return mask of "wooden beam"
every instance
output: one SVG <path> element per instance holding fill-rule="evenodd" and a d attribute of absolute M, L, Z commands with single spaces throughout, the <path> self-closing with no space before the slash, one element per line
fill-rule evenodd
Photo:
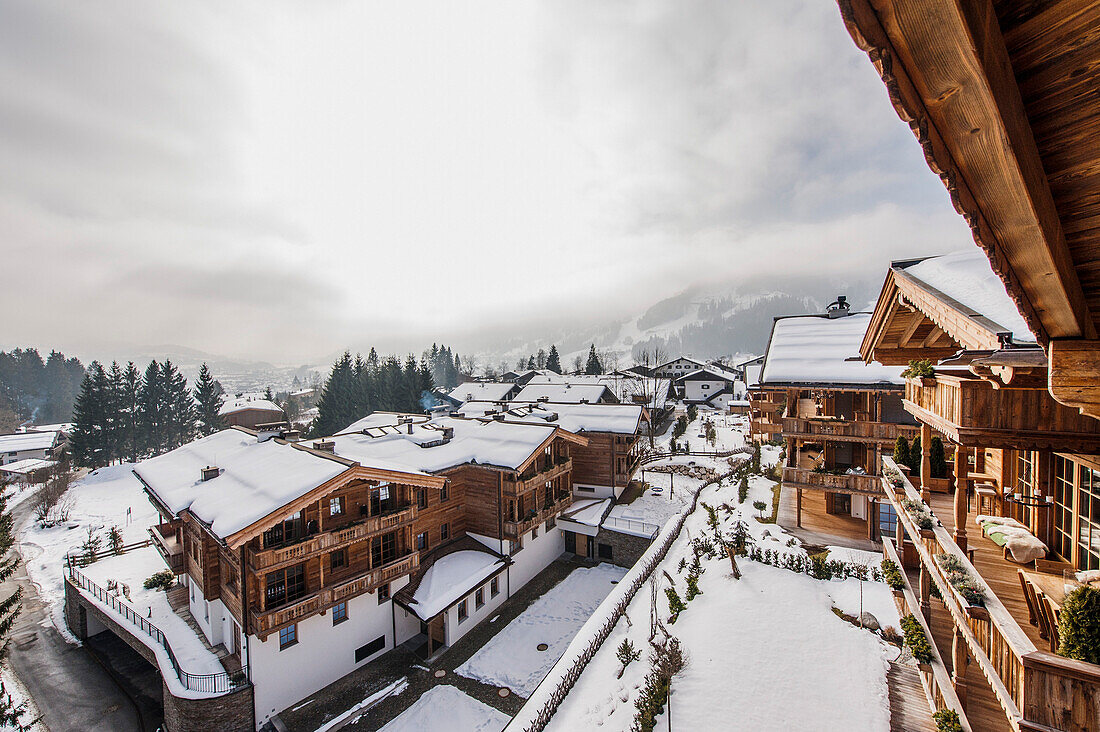
<path fill-rule="evenodd" d="M 1100 418 L 1100 340 L 1054 340 L 1048 344 L 1048 388 L 1052 397 L 1061 404 L 1079 409 L 1081 413 L 1096 418 Z"/>
<path fill-rule="evenodd" d="M 899 347 L 905 347 L 909 345 L 911 339 L 916 331 L 926 319 L 922 313 L 914 311 L 909 317 L 910 321 L 905 327 L 901 335 L 898 340 Z"/>
<path fill-rule="evenodd" d="M 978 244 L 982 247 L 1041 344 L 1052 338 L 1096 338 L 1096 333 L 1068 247 L 991 0 L 873 0 L 838 0 L 848 31 L 878 69 L 898 113 L 920 139 L 929 167 L 942 178 L 958 211 L 965 217 Z"/>

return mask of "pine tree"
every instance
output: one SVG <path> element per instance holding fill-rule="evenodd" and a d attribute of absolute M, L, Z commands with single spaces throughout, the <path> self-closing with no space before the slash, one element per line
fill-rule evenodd
<path fill-rule="evenodd" d="M 166 432 L 168 450 L 174 449 L 192 440 L 196 432 L 196 415 L 195 404 L 185 378 L 169 360 L 162 364 L 162 376 L 165 387 L 167 414 L 168 418 Z"/>
<path fill-rule="evenodd" d="M 14 525 L 13 518 L 7 507 L 7 495 L 0 493 L 0 558 L 0 582 L 4 582 L 13 576 L 19 564 L 19 554 L 10 551 L 14 543 Z M 8 652 L 9 635 L 21 610 L 22 587 L 17 587 L 12 593 L 0 601 L 0 659 L 4 658 Z M 0 727 L 26 732 L 32 728 L 34 721 L 27 718 L 26 703 L 15 704 L 0 682 Z"/>
<path fill-rule="evenodd" d="M 160 454 L 166 450 L 167 392 L 164 382 L 162 369 L 156 360 L 152 360 L 144 372 L 140 397 L 139 450 L 140 454 Z"/>
<path fill-rule="evenodd" d="M 938 436 L 933 436 L 930 442 L 929 452 L 930 454 L 930 465 L 931 477 L 936 478 L 946 478 L 948 474 L 948 469 L 943 442 Z"/>
<path fill-rule="evenodd" d="M 354 416 L 354 393 L 356 389 L 354 366 L 350 352 L 345 352 L 334 364 L 322 391 L 318 404 L 318 415 L 311 428 L 312 435 L 324 436 L 336 434 L 363 415 Z M 371 355 L 376 362 L 377 355 L 372 348 Z"/>
<path fill-rule="evenodd" d="M 89 366 L 81 384 L 81 389 L 74 404 L 73 415 L 74 425 L 70 440 L 69 449 L 76 465 L 94 468 L 105 465 L 103 450 L 103 431 L 105 420 L 103 393 L 100 389 L 106 378 L 101 364 L 94 360 Z"/>
<path fill-rule="evenodd" d="M 603 373 L 603 367 L 597 355 L 594 345 L 592 343 L 585 367 L 585 374 L 590 375 L 598 375 Z"/>
<path fill-rule="evenodd" d="M 546 368 L 551 371 L 558 374 L 562 374 L 562 369 L 558 352 L 555 345 L 551 345 L 549 353 L 546 363 Z"/>
<path fill-rule="evenodd" d="M 122 374 L 120 387 L 116 399 L 121 427 L 120 434 L 120 453 L 123 458 L 135 463 L 142 453 L 141 416 L 141 400 L 142 378 L 133 362 L 129 362 Z"/>
<path fill-rule="evenodd" d="M 908 466 L 910 461 L 910 448 L 909 443 L 904 435 L 900 435 L 896 438 L 893 454 L 893 460 L 899 466 Z"/>
<path fill-rule="evenodd" d="M 912 475 L 919 475 L 923 456 L 923 450 L 920 436 L 916 436 L 910 446 L 909 455 L 909 460 L 908 464 Z"/>
<path fill-rule="evenodd" d="M 221 430 L 225 427 L 224 421 L 220 414 L 220 410 L 224 402 L 224 391 L 220 383 L 213 378 L 206 363 L 203 363 L 200 368 L 194 391 L 194 398 L 197 405 L 196 412 L 199 433 L 204 436 L 209 435 Z"/>
<path fill-rule="evenodd" d="M 536 363 L 534 355 L 529 355 L 526 365 L 526 369 L 531 370 L 536 369 Z"/>

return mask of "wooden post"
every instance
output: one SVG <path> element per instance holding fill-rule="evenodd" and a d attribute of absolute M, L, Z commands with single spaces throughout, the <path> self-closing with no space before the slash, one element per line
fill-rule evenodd
<path fill-rule="evenodd" d="M 952 676 L 953 688 L 965 712 L 967 701 L 967 687 L 965 676 L 968 660 L 965 639 L 956 627 L 953 632 L 952 651 L 952 664 L 953 672 Z"/>
<path fill-rule="evenodd" d="M 930 595 L 930 589 L 931 577 L 922 562 L 919 573 L 920 602 L 922 615 L 924 616 L 926 622 L 931 622 Z M 914 538 L 914 541 L 919 541 L 919 538 Z"/>
<path fill-rule="evenodd" d="M 801 522 L 802 504 L 802 489 L 798 488 L 796 491 L 796 526 L 800 529 L 802 526 Z"/>
<path fill-rule="evenodd" d="M 921 490 L 922 500 L 928 503 L 930 499 L 930 490 L 929 488 L 931 476 L 930 457 L 930 444 L 932 436 L 931 429 L 927 424 L 921 423 L 921 459 L 920 468 Z"/>
<path fill-rule="evenodd" d="M 956 483 L 954 499 L 954 519 L 955 523 L 953 537 L 957 545 L 964 553 L 967 549 L 967 538 L 966 525 L 968 510 L 967 490 L 968 482 L 968 473 L 967 454 L 962 445 L 956 445 L 954 461 L 955 483 Z"/>

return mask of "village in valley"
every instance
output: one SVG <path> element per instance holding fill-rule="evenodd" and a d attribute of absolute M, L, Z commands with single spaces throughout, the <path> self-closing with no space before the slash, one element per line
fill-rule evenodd
<path fill-rule="evenodd" d="M 669 350 L 651 339 L 620 350 L 587 340 L 580 350 L 530 339 L 533 352 L 467 354 L 437 342 L 417 356 L 347 351 L 316 371 L 264 366 L 283 380 L 260 389 L 226 389 L 208 363 L 90 361 L 29 349 L 0 352 L 0 620 L 0 730 L 162 730 L 166 732 L 652 732 L 659 730 L 950 732 L 1097 732 L 1100 724 L 1100 319 L 1098 272 L 1100 11 L 1091 3 L 839 1 L 839 17 L 975 238 L 949 249 L 930 237 L 924 251 L 875 270 L 872 302 L 837 291 L 830 303 L 766 317 L 763 349 L 731 339 L 717 351 Z"/>

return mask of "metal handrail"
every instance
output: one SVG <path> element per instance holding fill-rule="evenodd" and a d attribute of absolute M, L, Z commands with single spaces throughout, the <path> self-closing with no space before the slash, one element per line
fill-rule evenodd
<path fill-rule="evenodd" d="M 166 652 L 173 670 L 184 688 L 196 692 L 220 695 L 235 691 L 248 685 L 246 665 L 237 675 L 224 672 L 213 674 L 193 674 L 182 669 L 168 640 L 162 631 L 143 617 L 138 612 L 92 581 L 70 563 L 68 566 L 69 578 L 77 587 L 91 593 L 95 598 L 123 616 L 127 620 L 158 643 Z"/>

